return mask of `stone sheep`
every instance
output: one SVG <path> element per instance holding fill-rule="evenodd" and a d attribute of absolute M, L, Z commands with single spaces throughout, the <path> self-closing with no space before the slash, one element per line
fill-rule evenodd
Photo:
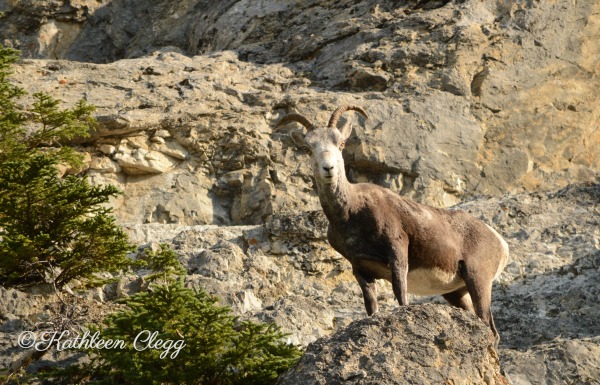
<path fill-rule="evenodd" d="M 408 293 L 420 295 L 442 295 L 450 304 L 473 312 L 489 326 L 498 342 L 499 338 L 491 312 L 491 293 L 493 280 L 500 275 L 507 263 L 509 255 L 508 244 L 494 229 L 463 211 L 441 209 L 414 202 L 378 185 L 367 183 L 352 184 L 346 178 L 342 150 L 353 129 L 348 122 L 338 130 L 337 123 L 343 113 L 352 109 L 367 118 L 366 112 L 358 106 L 341 106 L 334 111 L 326 127 L 317 127 L 301 114 L 288 114 L 277 123 L 276 128 L 293 121 L 305 126 L 308 132 L 295 131 L 290 134 L 294 142 L 310 151 L 313 172 L 321 205 L 329 223 L 327 236 L 331 246 L 351 263 L 354 275 L 361 288 L 367 313 L 371 315 L 378 311 L 376 279 L 384 279 L 391 282 L 394 294 L 400 305 L 408 305 Z"/>

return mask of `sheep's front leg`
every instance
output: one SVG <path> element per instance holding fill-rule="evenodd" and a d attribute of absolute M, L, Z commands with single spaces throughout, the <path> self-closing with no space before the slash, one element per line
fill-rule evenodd
<path fill-rule="evenodd" d="M 402 245 L 394 245 L 392 248 L 392 254 L 389 261 L 391 270 L 391 282 L 394 294 L 401 306 L 408 305 L 408 291 L 407 286 L 408 262 L 407 247 Z"/>
<path fill-rule="evenodd" d="M 368 315 L 370 316 L 378 311 L 377 290 L 375 279 L 368 277 L 368 278 L 363 275 L 354 268 L 353 273 L 359 284 L 363 295 L 365 307 Z"/>

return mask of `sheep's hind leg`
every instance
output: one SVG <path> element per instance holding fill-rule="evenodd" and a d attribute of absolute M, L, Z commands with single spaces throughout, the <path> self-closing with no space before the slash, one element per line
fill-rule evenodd
<path fill-rule="evenodd" d="M 467 265 L 463 262 L 460 267 L 460 271 L 470 296 L 472 300 L 473 306 L 476 314 L 485 324 L 489 326 L 496 340 L 496 346 L 498 345 L 500 338 L 495 326 L 491 310 L 491 293 L 493 277 L 478 276 L 477 272 L 471 271 Z"/>
<path fill-rule="evenodd" d="M 359 284 L 363 295 L 365 307 L 368 315 L 370 316 L 377 312 L 378 310 L 377 289 L 375 279 L 370 277 L 367 278 L 355 269 L 353 273 Z"/>

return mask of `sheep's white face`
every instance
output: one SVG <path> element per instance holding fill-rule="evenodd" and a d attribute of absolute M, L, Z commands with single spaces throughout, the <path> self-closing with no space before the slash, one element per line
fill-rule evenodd
<path fill-rule="evenodd" d="M 347 126 L 340 131 L 336 128 L 318 128 L 308 132 L 306 135 L 296 132 L 292 133 L 292 137 L 297 144 L 310 152 L 312 167 L 314 176 L 321 184 L 333 185 L 337 184 L 341 175 L 345 174 L 344 162 L 342 152 L 346 139 L 351 131 L 351 127 Z"/>
<path fill-rule="evenodd" d="M 360 107 L 352 105 L 345 105 L 339 107 L 333 112 L 326 128 L 318 128 L 314 125 L 304 116 L 296 113 L 289 114 L 284 117 L 276 124 L 275 128 L 292 121 L 302 124 L 308 131 L 306 135 L 299 131 L 295 131 L 290 134 L 293 141 L 299 146 L 305 148 L 310 151 L 313 173 L 318 185 L 326 185 L 335 187 L 339 182 L 345 181 L 345 172 L 342 151 L 346 140 L 350 135 L 352 131 L 352 126 L 348 120 L 341 128 L 337 129 L 337 124 L 342 114 L 348 111 L 354 111 L 358 112 L 368 120 L 367 113 Z"/>

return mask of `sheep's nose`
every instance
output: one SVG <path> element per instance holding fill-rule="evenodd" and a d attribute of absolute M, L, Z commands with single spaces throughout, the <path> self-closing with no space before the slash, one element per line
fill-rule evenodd
<path fill-rule="evenodd" d="M 323 169 L 328 172 L 329 172 L 334 168 L 333 166 L 327 167 L 328 166 L 323 166 Z"/>

